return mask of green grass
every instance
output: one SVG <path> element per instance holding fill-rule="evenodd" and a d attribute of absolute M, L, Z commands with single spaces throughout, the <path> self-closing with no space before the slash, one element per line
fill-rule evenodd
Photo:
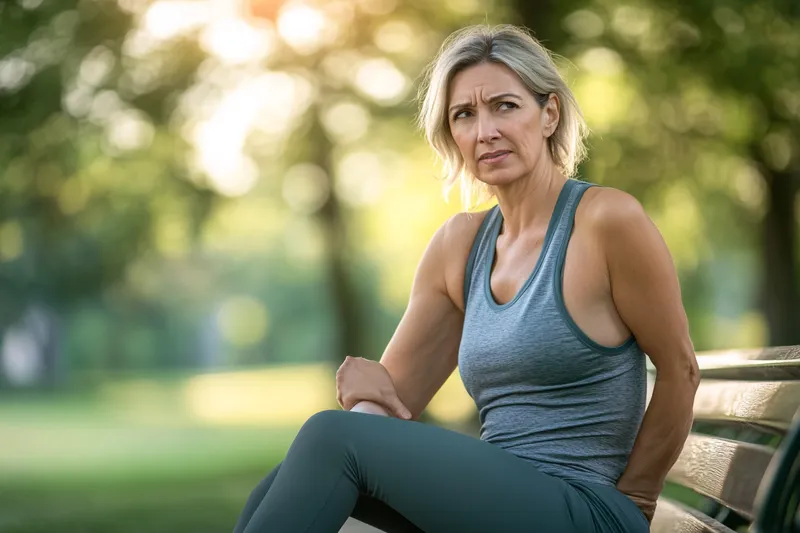
<path fill-rule="evenodd" d="M 24 400 L 4 398 L 0 401 L 0 533 L 192 533 L 231 531 L 248 495 L 259 480 L 280 461 L 302 422 L 299 419 L 293 427 L 221 426 L 200 423 L 178 408 L 177 403 L 163 400 L 170 396 L 168 385 L 162 391 L 148 389 L 148 397 L 142 401 L 116 403 L 104 397 L 91 396 L 26 397 Z M 665 495 L 694 506 L 702 499 L 690 491 L 669 485 L 665 488 Z M 161 397 L 154 402 L 150 391 Z"/>
<path fill-rule="evenodd" d="M 662 496 L 695 508 L 702 508 L 705 501 L 704 497 L 687 488 L 667 482 L 662 492 Z"/>
<path fill-rule="evenodd" d="M 292 427 L 222 426 L 199 423 L 169 403 L 131 410 L 130 404 L 118 405 L 92 397 L 52 396 L 43 398 L 5 399 L 0 404 L 0 533 L 100 533 L 167 532 L 174 533 L 231 531 L 238 515 L 253 487 L 283 457 L 302 420 Z"/>
<path fill-rule="evenodd" d="M 230 472 L 207 477 L 194 475 L 183 479 L 172 477 L 161 480 L 154 479 L 134 481 L 122 480 L 87 483 L 29 484 L 24 487 L 0 487 L 0 530 L 4 533 L 18 533 L 59 532 L 63 533 L 204 532 L 231 531 L 238 515 L 249 493 L 263 475 L 280 458 L 274 457 L 266 464 L 258 465 L 241 472 Z"/>

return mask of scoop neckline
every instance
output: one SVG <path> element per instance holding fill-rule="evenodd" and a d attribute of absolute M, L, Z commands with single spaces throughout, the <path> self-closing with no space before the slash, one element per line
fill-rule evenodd
<path fill-rule="evenodd" d="M 487 302 L 491 308 L 498 310 L 506 309 L 518 301 L 535 279 L 543 263 L 562 213 L 572 184 L 572 179 L 567 179 L 559 193 L 557 200 L 547 226 L 545 237 L 540 254 L 529 276 L 511 300 L 503 304 L 497 303 L 491 291 L 491 277 L 493 264 L 496 256 L 496 244 L 504 219 L 499 206 L 496 207 L 497 213 L 489 236 L 487 261 L 484 266 L 484 290 Z"/>

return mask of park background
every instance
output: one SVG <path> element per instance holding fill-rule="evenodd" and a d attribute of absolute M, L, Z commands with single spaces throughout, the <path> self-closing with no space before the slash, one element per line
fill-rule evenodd
<path fill-rule="evenodd" d="M 797 247 L 800 176 L 800 0 L 538 0 L 1 0 L 0 5 L 0 532 L 229 532 L 252 486 L 279 460 L 304 419 L 335 404 L 333 372 L 346 354 L 378 359 L 406 305 L 415 266 L 435 229 L 463 207 L 456 191 L 444 198 L 440 165 L 413 124 L 420 76 L 448 33 L 469 23 L 523 23 L 556 54 L 559 67 L 578 97 L 591 129 L 589 160 L 580 167 L 580 179 L 627 190 L 641 201 L 665 237 L 678 269 L 693 340 L 698 351 L 800 344 Z M 455 373 L 426 411 L 426 421 L 473 432 L 475 412 Z"/>

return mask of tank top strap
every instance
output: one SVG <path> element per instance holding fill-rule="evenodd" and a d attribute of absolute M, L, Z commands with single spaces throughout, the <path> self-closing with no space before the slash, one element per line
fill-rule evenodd
<path fill-rule="evenodd" d="M 581 199 L 586 190 L 595 185 L 594 184 L 575 179 L 568 179 L 564 186 L 570 188 L 566 191 L 567 197 L 563 209 L 558 213 L 558 217 L 551 241 L 549 245 L 542 269 L 552 272 L 563 261 L 562 257 L 566 251 L 567 245 L 571 236 L 574 223 L 574 217 Z"/>
<path fill-rule="evenodd" d="M 499 212 L 499 205 L 494 205 L 485 216 L 477 232 L 470 251 L 466 265 L 464 281 L 464 308 L 466 309 L 470 291 L 474 278 L 483 270 L 480 268 L 475 269 L 475 265 L 482 265 L 486 256 L 489 242 L 489 229 L 493 227 Z"/>
<path fill-rule="evenodd" d="M 566 244 L 570 237 L 576 209 L 584 192 L 594 184 L 574 179 L 568 179 L 565 184 L 560 198 L 552 215 L 558 219 L 551 221 L 552 234 L 548 239 L 547 247 L 541 251 L 543 255 L 539 270 L 552 273 L 559 263 L 560 257 L 566 249 Z M 486 262 L 490 247 L 493 242 L 491 238 L 492 233 L 498 231 L 497 225 L 500 215 L 499 206 L 495 204 L 486 215 L 479 228 L 469 254 L 465 270 L 464 287 L 464 304 L 466 308 L 472 288 L 484 269 L 475 267 Z"/>

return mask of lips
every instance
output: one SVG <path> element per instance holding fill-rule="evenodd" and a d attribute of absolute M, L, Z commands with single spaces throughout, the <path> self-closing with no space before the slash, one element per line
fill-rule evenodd
<path fill-rule="evenodd" d="M 499 151 L 495 151 L 483 154 L 479 157 L 479 160 L 482 160 L 494 158 L 502 155 L 510 153 L 510 151 L 506 150 L 497 150 Z"/>

